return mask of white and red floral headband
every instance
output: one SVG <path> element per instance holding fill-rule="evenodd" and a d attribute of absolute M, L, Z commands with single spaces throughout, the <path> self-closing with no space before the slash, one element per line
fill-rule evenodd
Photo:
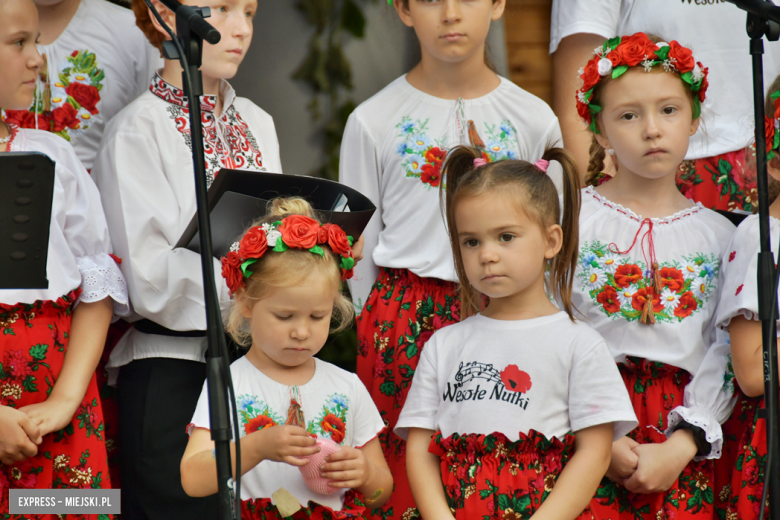
<path fill-rule="evenodd" d="M 325 253 L 320 245 L 326 245 L 337 255 L 341 257 L 339 264 L 342 281 L 351 278 L 353 274 L 352 270 L 355 263 L 352 251 L 353 238 L 349 236 L 337 225 L 329 223 L 322 225 L 312 218 L 300 215 L 292 215 L 278 221 L 249 229 L 239 242 L 233 244 L 226 257 L 222 257 L 222 274 L 232 294 L 245 286 L 245 279 L 250 277 L 253 273 L 249 268 L 269 251 L 283 252 L 289 249 L 302 249 L 321 256 Z"/>
<path fill-rule="evenodd" d="M 667 72 L 678 72 L 684 83 L 694 93 L 693 112 L 694 119 L 699 118 L 708 85 L 708 69 L 695 60 L 691 50 L 681 45 L 676 41 L 653 43 L 645 33 L 640 32 L 629 36 L 615 37 L 604 42 L 603 46 L 595 49 L 595 56 L 578 72 L 583 82 L 582 86 L 577 92 L 577 109 L 579 114 L 594 133 L 599 133 L 595 123 L 595 116 L 603 108 L 592 102 L 594 88 L 602 78 L 610 75 L 614 80 L 623 74 L 631 67 L 642 66 L 646 72 L 659 65 Z"/>

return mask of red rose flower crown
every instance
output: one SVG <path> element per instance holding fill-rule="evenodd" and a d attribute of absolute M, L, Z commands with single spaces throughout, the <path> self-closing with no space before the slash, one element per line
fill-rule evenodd
<path fill-rule="evenodd" d="M 579 114 L 594 133 L 599 133 L 595 123 L 595 116 L 603 108 L 592 102 L 594 88 L 602 78 L 610 75 L 614 79 L 618 78 L 631 67 L 642 66 L 647 73 L 655 66 L 661 66 L 665 72 L 678 72 L 683 81 L 694 94 L 693 109 L 693 118 L 699 118 L 708 84 L 707 78 L 708 69 L 695 60 L 691 50 L 681 45 L 676 41 L 653 43 L 646 34 L 641 32 L 630 36 L 616 37 L 605 41 L 602 47 L 595 49 L 595 56 L 578 73 L 583 82 L 582 86 L 577 92 L 577 109 Z"/>
<path fill-rule="evenodd" d="M 249 268 L 269 251 L 283 252 L 289 249 L 302 249 L 321 256 L 326 254 L 320 245 L 327 245 L 333 252 L 341 257 L 339 264 L 342 273 L 341 280 L 352 278 L 352 270 L 355 263 L 352 251 L 353 238 L 349 236 L 337 225 L 328 223 L 323 225 L 311 218 L 300 215 L 292 215 L 279 221 L 250 228 L 239 242 L 234 243 L 226 257 L 222 257 L 222 274 L 230 290 L 231 295 L 245 286 L 245 279 L 250 277 L 253 273 Z"/>
<path fill-rule="evenodd" d="M 772 119 L 765 116 L 766 150 L 767 152 L 767 161 L 769 161 L 780 153 L 780 90 L 773 91 L 769 96 L 774 102 L 774 114 Z"/>

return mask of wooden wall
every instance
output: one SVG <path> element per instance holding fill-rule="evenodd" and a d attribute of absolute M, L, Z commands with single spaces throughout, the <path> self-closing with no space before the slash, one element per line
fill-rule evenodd
<path fill-rule="evenodd" d="M 510 79 L 522 88 L 536 95 L 551 104 L 552 99 L 552 70 L 549 52 L 551 0 L 507 0 L 505 15 L 505 25 Z"/>

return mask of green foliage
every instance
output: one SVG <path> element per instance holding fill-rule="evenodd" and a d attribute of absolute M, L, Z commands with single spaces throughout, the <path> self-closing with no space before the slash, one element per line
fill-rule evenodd
<path fill-rule="evenodd" d="M 309 24 L 313 26 L 315 31 L 311 38 L 307 55 L 291 77 L 307 85 L 312 90 L 312 97 L 307 106 L 313 121 L 319 124 L 317 131 L 322 137 L 323 163 L 311 174 L 337 181 L 341 140 L 348 116 L 355 109 L 355 103 L 344 95 L 353 90 L 351 66 L 343 51 L 346 40 L 351 37 L 361 39 L 365 36 L 366 19 L 358 3 L 376 0 L 299 0 L 297 6 Z"/>

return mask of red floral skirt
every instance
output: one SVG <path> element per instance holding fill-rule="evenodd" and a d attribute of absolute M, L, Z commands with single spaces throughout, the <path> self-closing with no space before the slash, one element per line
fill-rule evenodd
<path fill-rule="evenodd" d="M 707 208 L 731 211 L 738 209 L 750 212 L 756 208 L 757 200 L 757 182 L 755 156 L 755 150 L 753 146 L 711 157 L 682 162 L 677 175 L 677 185 L 682 194 L 690 199 L 701 203 Z"/>
<path fill-rule="evenodd" d="M 307 507 L 300 510 L 290 517 L 282 517 L 277 508 L 269 498 L 245 500 L 241 501 L 241 519 L 246 520 L 263 520 L 268 519 L 281 520 L 285 519 L 298 520 L 363 520 L 365 508 L 355 491 L 351 490 L 347 492 L 342 510 L 336 511 L 317 503 L 309 501 Z"/>
<path fill-rule="evenodd" d="M 38 301 L 33 304 L 0 305 L 0 354 L 3 358 L 0 373 L 0 405 L 17 408 L 45 401 L 61 370 L 67 349 L 71 320 L 71 305 L 79 294 L 75 291 L 55 301 Z M 9 466 L 0 464 L 0 515 L 4 518 L 27 518 L 54 519 L 57 515 L 8 516 L 9 489 L 36 489 L 68 488 L 85 489 L 110 488 L 111 484 L 108 470 L 102 411 L 96 380 L 93 375 L 82 403 L 67 427 L 44 437 L 37 455 Z M 68 515 L 73 518 L 86 517 L 81 515 Z"/>
<path fill-rule="evenodd" d="M 728 500 L 727 512 L 725 516 L 726 520 L 754 520 L 759 518 L 764 484 L 767 458 L 766 429 L 765 420 L 758 417 L 757 411 L 765 406 L 763 396 L 750 398 L 739 392 L 737 404 L 732 418 L 737 417 L 745 426 L 735 450 L 735 463 L 731 466 L 732 472 Z M 766 512 L 764 518 L 769 518 Z"/>
<path fill-rule="evenodd" d="M 456 433 L 444 439 L 440 431 L 434 434 L 428 451 L 441 458 L 442 481 L 448 503 L 457 520 L 525 520 L 532 516 L 551 492 L 559 475 L 573 452 L 574 436 L 569 433 L 563 441 L 556 438 L 549 440 L 543 435 L 532 430 L 526 435 L 521 433 L 518 441 L 512 442 L 502 433 L 460 435 Z M 583 520 L 594 518 L 587 508 L 579 518 Z"/>
<path fill-rule="evenodd" d="M 358 345 L 357 374 L 369 391 L 387 426 L 379 437 L 384 454 L 394 479 L 394 493 L 383 507 L 367 511 L 366 518 L 374 520 L 386 520 L 390 518 L 404 518 L 416 513 L 415 505 L 408 482 L 405 460 L 405 442 L 393 433 L 394 428 L 410 387 L 422 348 L 434 331 L 459 321 L 460 304 L 455 283 L 429 278 L 421 278 L 407 270 L 382 268 L 369 296 L 365 308 L 357 320 L 357 341 Z"/>
<path fill-rule="evenodd" d="M 714 518 L 714 493 L 713 489 L 714 465 L 712 460 L 690 462 L 670 489 L 666 492 L 649 494 L 635 494 L 605 477 L 594 498 L 590 503 L 595 518 L 606 520 L 674 520 Z M 640 425 L 627 435 L 640 444 L 665 442 L 668 412 L 683 403 L 683 392 L 690 379 L 690 374 L 679 368 L 639 358 L 629 358 L 618 366 L 629 394 Z"/>

